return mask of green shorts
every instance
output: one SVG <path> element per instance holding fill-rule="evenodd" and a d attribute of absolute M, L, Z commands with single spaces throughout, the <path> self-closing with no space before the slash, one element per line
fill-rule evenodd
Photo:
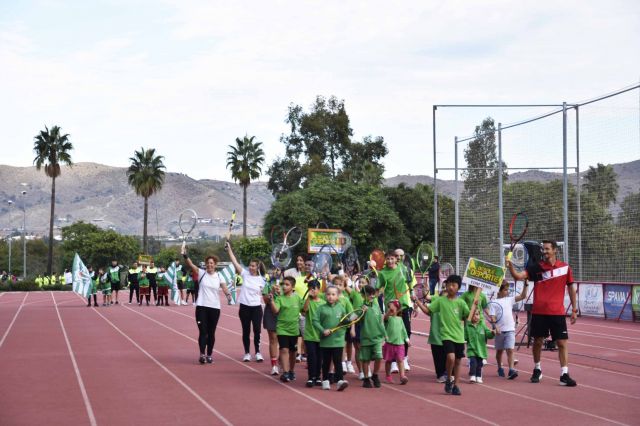
<path fill-rule="evenodd" d="M 358 361 L 368 361 L 382 359 L 382 346 L 379 344 L 375 344 L 377 345 L 360 346 L 358 357 Z"/>
<path fill-rule="evenodd" d="M 102 292 L 103 295 L 108 296 L 106 295 L 111 295 L 112 290 L 110 289 L 103 289 Z"/>

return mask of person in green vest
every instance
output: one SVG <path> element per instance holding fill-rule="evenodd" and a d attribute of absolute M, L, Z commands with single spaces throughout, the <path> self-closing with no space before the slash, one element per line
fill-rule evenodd
<path fill-rule="evenodd" d="M 107 269 L 106 274 L 106 280 L 110 284 L 109 289 L 109 305 L 114 303 L 111 293 L 113 291 L 115 298 L 115 304 L 119 304 L 118 298 L 118 294 L 121 288 L 120 274 L 120 270 L 124 268 L 120 265 L 118 265 L 118 260 L 114 258 L 111 262 L 111 266 Z"/>
<path fill-rule="evenodd" d="M 128 270 L 127 280 L 129 287 L 129 300 L 128 304 L 132 304 L 132 298 L 135 291 L 136 301 L 139 305 L 141 302 L 139 284 L 139 280 L 141 272 L 142 271 L 137 262 L 134 261 L 132 265 Z"/>
<path fill-rule="evenodd" d="M 50 284 L 51 286 L 55 286 L 57 283 L 57 278 L 55 273 L 50 276 Z"/>
<path fill-rule="evenodd" d="M 88 302 L 87 307 L 91 307 L 91 296 L 93 296 L 94 304 L 95 308 L 99 306 L 97 300 L 97 293 L 98 281 L 99 277 L 93 269 L 90 264 L 87 268 L 89 273 L 91 281 L 91 288 L 90 292 L 88 296 Z"/>
<path fill-rule="evenodd" d="M 59 274 L 58 277 L 58 282 L 63 285 L 67 284 L 66 283 L 66 278 L 64 274 Z M 67 271 L 69 270 L 64 270 Z"/>
<path fill-rule="evenodd" d="M 43 279 L 41 275 L 42 274 L 38 274 L 34 280 L 36 285 L 40 288 L 42 287 L 43 283 Z"/>
<path fill-rule="evenodd" d="M 169 306 L 169 302 L 168 298 L 169 288 L 171 285 L 171 280 L 167 274 L 165 267 L 161 266 L 160 271 L 156 278 L 158 286 L 158 299 L 155 306 L 162 306 L 164 305 Z"/>
<path fill-rule="evenodd" d="M 42 286 L 44 287 L 48 287 L 50 282 L 50 280 L 49 276 L 46 275 L 42 277 Z"/>
<path fill-rule="evenodd" d="M 157 279 L 158 269 L 155 265 L 154 260 L 150 260 L 150 264 L 147 268 L 147 278 L 149 279 L 151 291 L 153 294 L 153 303 L 157 304 L 158 299 L 157 296 Z"/>
<path fill-rule="evenodd" d="M 112 302 L 111 298 L 112 296 L 112 285 L 111 280 L 108 273 L 105 273 L 103 269 L 100 267 L 98 274 L 101 285 L 101 288 L 103 296 L 103 306 L 109 306 Z"/>
<path fill-rule="evenodd" d="M 139 306 L 141 306 L 143 301 L 143 295 L 146 301 L 146 305 L 149 306 L 150 302 L 150 285 L 149 280 L 146 273 L 146 265 L 143 265 L 140 272 L 138 281 L 140 293 L 139 302 Z"/>

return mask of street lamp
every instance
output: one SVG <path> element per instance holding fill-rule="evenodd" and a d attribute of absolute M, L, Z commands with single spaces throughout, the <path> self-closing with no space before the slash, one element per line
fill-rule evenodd
<path fill-rule="evenodd" d="M 9 276 L 13 275 L 12 274 L 12 235 L 11 224 L 10 222 L 9 230 L 10 234 L 9 235 L 9 247 L 8 264 L 8 268 Z M 8 203 L 10 208 L 10 210 L 13 205 L 13 201 L 8 199 Z M 11 217 L 11 213 L 10 212 L 9 217 L 10 218 Z"/>
<path fill-rule="evenodd" d="M 27 192 L 25 189 L 21 191 L 23 203 L 23 224 L 22 228 L 23 250 L 23 281 L 26 280 L 26 239 L 25 235 L 26 219 L 26 215 L 25 200 Z M 27 185 L 23 183 L 22 186 Z"/>

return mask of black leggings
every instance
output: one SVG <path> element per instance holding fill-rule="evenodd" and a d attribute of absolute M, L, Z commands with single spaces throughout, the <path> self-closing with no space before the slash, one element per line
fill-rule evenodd
<path fill-rule="evenodd" d="M 131 304 L 134 291 L 135 291 L 136 297 L 136 302 L 140 302 L 139 288 L 139 284 L 131 283 L 130 285 L 129 304 L 130 302 Z"/>
<path fill-rule="evenodd" d="M 333 361 L 334 369 L 334 377 L 336 381 L 343 380 L 342 359 L 343 347 L 338 347 L 336 348 L 320 348 L 320 351 L 322 359 L 322 380 L 329 380 L 329 372 L 331 364 Z"/>
<path fill-rule="evenodd" d="M 446 355 L 444 351 L 444 346 L 440 345 L 431 344 L 431 349 L 436 375 L 438 378 L 446 374 Z"/>
<path fill-rule="evenodd" d="M 320 373 L 322 360 L 320 351 L 319 342 L 305 340 L 304 342 L 307 355 L 308 377 L 309 380 L 313 380 L 320 379 Z"/>
<path fill-rule="evenodd" d="M 411 332 L 411 320 L 413 309 L 411 308 L 407 308 L 402 311 L 402 317 L 403 321 L 407 334 L 407 335 L 410 339 L 412 333 Z M 408 356 L 409 345 L 405 342 L 404 346 L 405 350 L 405 356 Z"/>
<path fill-rule="evenodd" d="M 204 354 L 206 349 L 206 355 L 211 356 L 213 351 L 213 347 L 215 342 L 215 333 L 220 314 L 220 309 L 201 306 L 196 306 L 195 316 L 196 314 L 196 320 L 199 330 L 199 337 L 198 339 L 200 354 Z"/>
<path fill-rule="evenodd" d="M 250 353 L 250 339 L 251 325 L 253 325 L 254 343 L 255 353 L 259 352 L 260 340 L 260 327 L 263 315 L 262 305 L 255 306 L 251 306 L 240 304 L 239 311 L 239 316 L 242 328 L 242 339 L 245 353 Z"/>

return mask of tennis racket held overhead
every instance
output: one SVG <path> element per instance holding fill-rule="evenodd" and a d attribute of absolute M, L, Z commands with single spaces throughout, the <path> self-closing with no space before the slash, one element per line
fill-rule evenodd
<path fill-rule="evenodd" d="M 525 212 L 521 211 L 513 215 L 510 222 L 509 229 L 509 234 L 511 243 L 510 245 L 510 249 L 507 255 L 507 260 L 510 261 L 513 255 L 513 251 L 516 245 L 523 239 L 527 232 L 529 221 L 528 223 L 528 218 Z"/>
<path fill-rule="evenodd" d="M 235 208 L 232 212 L 231 219 L 229 223 L 229 226 L 226 238 L 227 241 L 230 241 L 232 229 L 233 227 L 236 215 L 236 213 Z"/>

